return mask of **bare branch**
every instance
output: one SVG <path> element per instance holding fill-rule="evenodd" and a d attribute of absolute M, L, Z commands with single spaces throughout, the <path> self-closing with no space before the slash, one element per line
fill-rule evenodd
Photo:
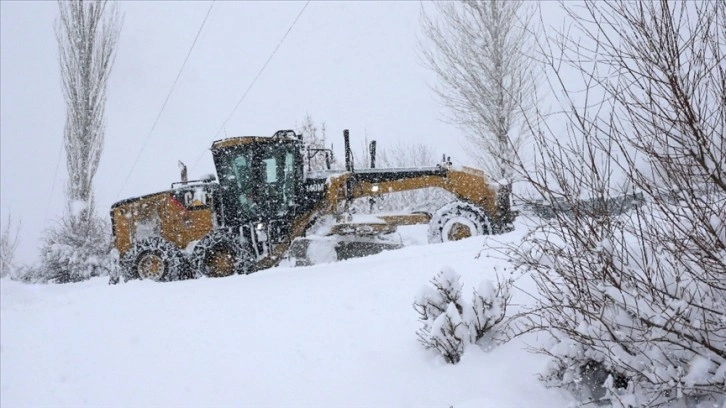
<path fill-rule="evenodd" d="M 571 25 L 540 45 L 540 51 L 552 74 L 550 83 L 565 110 L 552 117 L 541 114 L 525 119 L 537 150 L 534 172 L 518 161 L 517 171 L 553 209 L 553 217 L 525 238 L 521 246 L 510 248 L 517 267 L 534 275 L 541 299 L 531 311 L 518 316 L 520 332 L 546 331 L 561 343 L 558 348 L 537 350 L 555 358 L 557 364 L 547 377 L 552 384 L 574 388 L 595 361 L 608 374 L 626 379 L 620 390 L 610 382 L 596 381 L 589 390 L 594 398 L 628 401 L 632 405 L 654 406 L 683 398 L 718 398 L 723 395 L 723 368 L 726 363 L 726 141 L 726 81 L 724 51 L 726 47 L 726 3 L 707 1 L 621 1 L 603 2 L 588 0 L 581 6 L 565 4 Z M 623 196 L 636 197 L 639 204 L 624 214 Z M 565 136 L 553 129 L 553 120 L 567 123 Z"/>
<path fill-rule="evenodd" d="M 422 11 L 421 20 L 424 34 L 428 42 L 421 42 L 423 60 L 437 76 L 441 85 L 432 87 L 442 102 L 448 108 L 450 121 L 465 130 L 472 148 L 471 153 L 481 167 L 487 171 L 495 180 L 506 179 L 511 181 L 514 174 L 511 167 L 514 156 L 524 143 L 521 130 L 523 116 L 535 109 L 537 102 L 537 78 L 534 68 L 535 61 L 531 57 L 532 45 L 531 12 L 521 0 L 478 0 L 472 1 L 434 3 L 432 12 Z"/>
<path fill-rule="evenodd" d="M 56 21 L 55 32 L 58 45 L 63 94 L 65 98 L 67 111 L 64 140 L 69 178 L 67 188 L 68 205 L 72 216 L 78 216 L 80 222 L 87 222 L 93 210 L 93 193 L 92 182 L 95 175 L 103 148 L 105 128 L 105 107 L 108 79 L 115 57 L 115 52 L 121 26 L 120 17 L 115 5 L 109 7 L 106 0 L 91 1 L 71 0 L 58 0 L 59 16 Z"/>

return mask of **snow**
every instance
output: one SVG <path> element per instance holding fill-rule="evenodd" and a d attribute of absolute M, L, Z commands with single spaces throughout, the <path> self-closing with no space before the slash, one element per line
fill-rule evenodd
<path fill-rule="evenodd" d="M 544 340 L 530 334 L 487 351 L 477 346 L 468 346 L 459 365 L 446 364 L 441 356 L 422 348 L 414 335 L 420 324 L 411 304 L 417 295 L 443 267 L 460 273 L 467 294 L 484 279 L 496 280 L 495 271 L 507 267 L 506 262 L 481 252 L 487 239 L 513 240 L 525 233 L 520 229 L 504 236 L 473 238 L 459 242 L 431 245 L 415 245 L 364 258 L 300 268 L 276 268 L 245 276 L 164 283 L 136 281 L 109 287 L 105 278 L 65 285 L 27 285 L 5 279 L 0 282 L 0 405 L 4 407 L 33 406 L 102 406 L 106 407 L 185 406 L 257 406 L 334 407 L 342 406 L 445 407 L 495 407 L 510 406 L 565 407 L 573 402 L 559 390 L 545 388 L 536 377 L 546 366 L 548 358 L 526 352 L 527 346 Z M 424 243 L 427 226 L 412 226 L 401 229 L 407 242 Z M 531 304 L 531 297 L 513 288 L 512 304 Z M 532 281 L 519 280 L 516 286 L 531 293 L 535 291 Z"/>
<path fill-rule="evenodd" d="M 335 250 L 335 243 L 332 239 L 321 238 L 317 239 L 311 239 L 307 251 L 308 257 L 313 264 L 317 265 L 334 262 L 336 261 L 337 257 Z"/>
<path fill-rule="evenodd" d="M 80 217 L 83 211 L 87 210 L 87 202 L 82 200 L 72 200 L 69 204 L 69 210 L 71 215 L 75 217 Z"/>
<path fill-rule="evenodd" d="M 687 374 L 684 378 L 684 381 L 687 386 L 692 386 L 696 384 L 702 383 L 708 380 L 709 372 L 712 368 L 712 364 L 710 360 L 706 358 L 699 356 L 695 356 L 691 362 L 689 370 Z"/>
<path fill-rule="evenodd" d="M 377 214 L 353 214 L 351 218 L 353 218 L 347 222 L 350 224 L 385 224 L 386 222 L 382 219 L 377 216 Z"/>

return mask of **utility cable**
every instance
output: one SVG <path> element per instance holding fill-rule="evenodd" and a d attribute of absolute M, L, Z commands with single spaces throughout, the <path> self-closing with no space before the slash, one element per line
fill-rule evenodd
<path fill-rule="evenodd" d="M 171 96 L 190 57 L 209 16 L 214 5 L 215 0 L 212 1 L 200 26 L 196 35 L 186 56 L 164 101 L 160 111 L 156 117 L 150 130 L 143 144 L 141 149 L 135 159 L 128 174 L 117 195 L 117 199 L 119 198 L 129 180 L 131 175 L 148 143 L 153 132 Z"/>
<path fill-rule="evenodd" d="M 224 129 L 228 121 L 229 121 L 248 94 L 270 62 L 289 34 L 301 16 L 312 0 L 308 0 L 299 12 L 292 23 L 276 46 L 243 94 L 234 107 L 229 115 L 223 122 L 219 129 L 212 138 L 215 140 Z M 202 150 L 202 152 L 195 161 L 191 168 L 193 170 L 197 165 L 207 150 Z"/>

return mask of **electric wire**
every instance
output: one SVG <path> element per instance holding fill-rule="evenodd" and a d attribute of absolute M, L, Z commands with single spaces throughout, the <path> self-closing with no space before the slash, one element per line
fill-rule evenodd
<path fill-rule="evenodd" d="M 212 0 L 204 18 L 180 68 L 172 85 L 163 103 L 160 111 L 156 117 L 150 130 L 141 148 L 132 165 L 130 170 L 117 195 L 117 199 L 120 197 L 134 170 L 153 133 L 166 106 L 170 98 L 192 53 L 211 12 L 216 0 Z"/>
<path fill-rule="evenodd" d="M 301 9 L 281 39 L 271 53 L 248 87 L 246 89 L 243 94 L 234 107 L 231 112 L 223 122 L 219 129 L 214 135 L 213 139 L 216 139 L 219 135 L 224 130 L 227 123 L 232 117 L 257 81 L 283 43 L 312 0 L 308 0 Z M 197 165 L 206 151 L 204 148 L 201 153 L 197 158 L 191 168 L 193 170 Z"/>

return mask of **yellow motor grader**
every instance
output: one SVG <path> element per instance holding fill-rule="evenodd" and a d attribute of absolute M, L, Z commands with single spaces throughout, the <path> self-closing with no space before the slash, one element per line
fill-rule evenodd
<path fill-rule="evenodd" d="M 429 242 L 441 242 L 504 231 L 511 221 L 507 197 L 497 197 L 497 191 L 488 184 L 483 172 L 469 168 L 455 169 L 446 161 L 434 167 L 397 169 L 374 168 L 375 149 L 372 149 L 371 169 L 354 169 L 348 130 L 344 130 L 345 170 L 305 171 L 303 155 L 312 151 L 304 147 L 302 136 L 290 130 L 280 130 L 271 137 L 250 136 L 229 138 L 213 142 L 211 149 L 217 175 L 194 181 L 187 180 L 185 166 L 182 170 L 182 179 L 166 191 L 119 201 L 112 206 L 111 215 L 115 249 L 119 252 L 120 274 L 125 280 L 138 279 L 169 281 L 204 276 L 216 277 L 248 273 L 277 265 L 284 259 L 295 259 L 297 265 L 310 263 L 306 253 L 316 240 L 305 235 L 318 220 L 332 217 L 336 222 L 326 227 L 324 241 L 333 242 L 338 259 L 365 255 L 401 246 L 382 238 L 401 225 L 429 223 Z M 375 222 L 346 222 L 346 213 L 352 200 L 364 197 L 374 198 L 390 193 L 432 187 L 444 188 L 458 198 L 432 214 L 418 213 L 376 217 Z M 313 149 L 312 154 L 323 153 L 328 159 L 332 153 L 329 149 Z"/>

